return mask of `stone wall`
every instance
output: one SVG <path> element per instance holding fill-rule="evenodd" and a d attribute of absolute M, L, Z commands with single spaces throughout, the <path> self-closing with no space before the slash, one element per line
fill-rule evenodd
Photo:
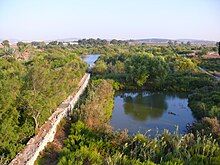
<path fill-rule="evenodd" d="M 86 73 L 82 79 L 81 80 L 78 87 L 78 91 L 69 96 L 66 100 L 61 103 L 61 104 L 45 123 L 39 130 L 38 134 L 34 136 L 34 137 L 30 139 L 24 149 L 11 161 L 10 165 L 33 165 L 35 161 L 39 155 L 40 152 L 43 151 L 46 146 L 48 142 L 52 142 L 54 138 L 56 131 L 57 127 L 62 119 L 68 115 L 78 100 L 80 96 L 84 91 L 88 84 L 90 78 L 90 74 Z"/>

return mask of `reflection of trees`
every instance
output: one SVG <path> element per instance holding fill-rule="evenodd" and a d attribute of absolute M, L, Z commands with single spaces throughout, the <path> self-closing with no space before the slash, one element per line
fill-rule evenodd
<path fill-rule="evenodd" d="M 144 121 L 142 120 L 146 120 L 148 118 L 158 118 L 162 116 L 164 111 L 167 109 L 166 96 L 167 95 L 159 94 L 145 95 L 141 92 L 137 94 L 139 95 L 122 95 L 122 96 L 124 100 L 124 109 L 125 113 L 133 117 L 134 119 Z"/>

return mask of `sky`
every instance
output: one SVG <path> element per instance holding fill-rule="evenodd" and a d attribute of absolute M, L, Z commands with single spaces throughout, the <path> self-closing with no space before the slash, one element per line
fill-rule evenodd
<path fill-rule="evenodd" d="M 40 40 L 50 40 L 68 38 L 84 38 L 123 39 L 165 38 L 172 39 L 199 39 L 220 41 L 220 0 L 0 0 L 0 39 Z"/>

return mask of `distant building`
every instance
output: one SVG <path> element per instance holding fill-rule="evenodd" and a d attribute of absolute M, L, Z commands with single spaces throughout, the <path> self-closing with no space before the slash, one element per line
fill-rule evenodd
<path fill-rule="evenodd" d="M 78 45 L 78 41 L 72 41 L 68 42 L 63 42 L 63 45 L 66 46 L 69 44 L 72 45 Z"/>
<path fill-rule="evenodd" d="M 68 43 L 72 44 L 70 45 L 78 45 L 78 41 L 72 41 Z"/>

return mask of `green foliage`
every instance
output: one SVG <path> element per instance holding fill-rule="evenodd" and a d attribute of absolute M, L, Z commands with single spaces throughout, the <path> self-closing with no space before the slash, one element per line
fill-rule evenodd
<path fill-rule="evenodd" d="M 140 54 L 132 55 L 131 54 L 125 55 L 102 56 L 93 70 L 93 73 L 98 77 L 112 78 L 116 81 L 120 82 L 125 88 L 146 88 L 149 90 L 159 90 L 182 91 L 187 92 L 195 89 L 195 86 L 199 88 L 200 87 L 211 83 L 214 81 L 208 76 L 202 77 L 197 71 L 197 64 L 193 61 L 184 57 L 173 55 L 159 55 L 155 56 L 150 53 Z M 189 89 L 189 84 L 192 82 L 196 85 Z M 102 68 L 98 73 L 97 68 Z M 204 82 L 198 82 L 202 80 Z"/>
<path fill-rule="evenodd" d="M 28 44 L 23 42 L 18 42 L 17 45 L 19 52 L 23 53 L 28 46 Z"/>
<path fill-rule="evenodd" d="M 89 38 L 91 39 L 86 39 L 78 40 L 79 45 L 83 45 L 86 46 L 87 45 L 92 46 L 107 45 L 108 43 L 108 41 L 104 39 L 104 40 L 97 38 L 99 39 L 95 39 Z"/>
<path fill-rule="evenodd" d="M 28 122 L 24 120 L 25 121 L 20 122 L 20 111 L 16 108 L 17 104 L 17 98 L 20 94 L 20 91 L 23 85 L 23 78 L 26 73 L 26 69 L 22 64 L 17 61 L 13 59 L 0 59 L 0 124 L 1 122 L 0 129 L 0 154 L 5 156 L 2 159 L 7 162 L 9 159 L 13 158 L 16 154 L 23 146 L 23 142 L 29 137 L 33 134 L 32 127 Z"/>
<path fill-rule="evenodd" d="M 195 133 L 199 132 L 203 135 L 208 135 L 212 134 L 217 141 L 220 142 L 220 132 L 219 134 L 220 126 L 219 122 L 220 116 L 220 86 L 219 82 L 212 86 L 207 86 L 196 90 L 190 95 L 189 100 L 189 105 L 191 108 L 194 115 L 199 119 L 201 119 L 196 123 L 195 123 L 190 127 L 190 131 L 194 132 Z"/>
<path fill-rule="evenodd" d="M 86 69 L 85 63 L 75 55 L 66 50 L 51 48 L 36 55 L 26 63 L 17 61 L 12 58 L 0 58 L 0 136 L 0 153 L 3 157 L 1 158 L 3 162 L 7 162 L 15 156 L 24 146 L 37 129 L 39 127 L 43 124 L 65 98 L 76 89 L 78 83 L 84 74 Z"/>
<path fill-rule="evenodd" d="M 5 41 L 1 41 L 3 42 L 1 43 L 4 48 L 3 51 L 4 52 L 0 54 L 0 56 L 9 56 L 13 54 L 14 50 L 14 49 L 10 47 L 10 44 L 8 40 L 3 40 Z"/>
<path fill-rule="evenodd" d="M 111 116 L 113 107 L 114 105 L 113 99 L 114 95 L 114 91 L 112 85 L 112 81 L 103 80 L 99 79 L 97 80 L 93 80 L 87 90 L 87 98 L 84 103 L 81 107 L 78 113 L 80 120 L 84 121 L 90 128 L 97 129 L 97 130 L 101 129 L 105 129 L 105 125 L 109 120 Z M 97 102 L 99 103 L 97 106 Z"/>
<path fill-rule="evenodd" d="M 219 120 L 215 117 L 216 118 L 203 117 L 205 118 L 201 118 L 203 119 L 195 123 L 191 126 L 190 131 L 194 133 L 195 134 L 199 132 L 200 132 L 201 135 L 208 135 L 212 134 L 215 139 L 219 142 L 220 142 L 220 131 L 219 133 L 220 128 L 220 124 Z"/>
<path fill-rule="evenodd" d="M 140 87 L 144 85 L 147 81 L 149 76 L 149 61 L 150 57 L 148 56 L 132 56 L 130 59 L 126 60 L 125 67 L 126 72 L 127 76 L 127 80 L 135 83 L 136 84 Z"/>
<path fill-rule="evenodd" d="M 10 47 L 10 44 L 8 40 L 4 40 L 4 42 L 3 40 L 1 44 L 5 47 Z"/>
<path fill-rule="evenodd" d="M 210 137 L 202 137 L 198 136 L 196 137 L 191 134 L 187 134 L 182 137 L 177 134 L 171 134 L 165 131 L 164 133 L 153 139 L 149 139 L 149 138 L 143 135 L 139 134 L 133 137 L 129 137 L 122 133 L 110 133 L 96 132 L 87 127 L 84 123 L 78 121 L 77 123 L 73 123 L 71 128 L 71 132 L 66 142 L 66 147 L 62 151 L 60 155 L 59 164 L 86 164 L 84 163 L 93 164 L 104 164 L 108 162 L 113 164 L 117 163 L 122 164 L 155 164 L 196 164 L 198 161 L 201 164 L 219 164 L 219 159 L 220 149 L 218 144 Z"/>
<path fill-rule="evenodd" d="M 46 43 L 42 41 L 42 42 L 33 41 L 32 43 L 31 41 L 31 45 L 36 47 L 40 49 L 45 48 L 46 47 Z"/>
<path fill-rule="evenodd" d="M 220 87 L 219 83 L 215 86 L 209 86 L 199 89 L 192 94 L 189 98 L 189 104 L 192 109 L 193 113 L 199 118 L 206 117 L 218 117 L 216 118 L 220 119 Z"/>
<path fill-rule="evenodd" d="M 220 59 L 202 59 L 201 63 L 200 64 L 201 67 L 209 71 L 215 72 L 213 71 L 220 72 Z"/>
<path fill-rule="evenodd" d="M 213 78 L 208 75 L 201 73 L 189 73 L 185 72 L 187 73 L 178 73 L 170 74 L 166 79 L 163 86 L 165 87 L 163 88 L 169 91 L 180 92 L 192 92 L 196 89 L 198 89 L 207 86 L 212 86 L 215 81 Z"/>
<path fill-rule="evenodd" d="M 97 62 L 93 69 L 93 72 L 98 74 L 102 74 L 106 72 L 107 68 L 107 66 L 104 61 L 101 61 L 101 60 Z"/>
<path fill-rule="evenodd" d="M 175 72 L 191 72 L 196 70 L 197 68 L 196 62 L 195 64 L 191 59 L 190 59 L 183 57 L 178 56 L 174 58 L 169 59 L 172 61 L 173 61 L 173 66 L 172 70 Z"/>
<path fill-rule="evenodd" d="M 61 43 L 54 41 L 47 45 L 42 42 L 33 42 L 33 52 L 28 62 L 16 61 L 4 55 L 12 55 L 13 51 L 7 42 L 3 43 L 4 49 L 0 50 L 0 56 L 5 56 L 0 61 L 0 148 L 1 160 L 0 164 L 7 163 L 24 147 L 28 140 L 47 119 L 61 102 L 76 88 L 77 84 L 86 70 L 86 66 L 76 55 L 95 53 L 103 54 L 93 70 L 93 79 L 85 94 L 84 100 L 81 100 L 82 104 L 76 114 L 78 122 L 72 124 L 71 132 L 65 144 L 66 144 L 60 156 L 59 164 L 155 164 L 219 164 L 220 158 L 219 144 L 215 140 L 219 140 L 219 103 L 220 101 L 219 86 L 214 79 L 206 75 L 199 73 L 196 62 L 192 60 L 176 54 L 186 55 L 195 51 L 205 53 L 210 49 L 206 48 L 183 44 L 172 43 L 172 46 L 130 45 L 126 42 L 114 40 L 110 42 L 98 39 L 96 40 L 91 39 L 87 40 L 80 40 L 78 45 L 70 45 L 66 46 Z M 113 132 L 108 123 L 114 104 L 113 102 L 114 90 L 123 89 L 125 88 L 142 88 L 161 91 L 163 90 L 187 92 L 192 92 L 189 101 L 194 114 L 199 118 L 203 118 L 191 129 L 195 134 L 196 130 L 205 130 L 204 134 L 196 136 L 189 134 L 182 136 L 165 132 L 154 139 L 150 139 L 144 135 L 138 134 L 133 137 L 129 136 L 124 132 Z M 205 60 L 199 65 L 211 71 L 218 71 L 219 67 L 218 60 Z M 20 52 L 26 51 L 24 44 L 18 44 Z M 202 135 L 207 135 L 212 133 L 215 139 Z M 213 118 L 204 118 L 206 115 Z M 110 78 L 114 80 L 102 80 Z"/>
<path fill-rule="evenodd" d="M 199 57 L 204 57 L 202 56 L 207 55 L 208 51 L 208 49 L 204 47 L 203 48 L 196 52 L 196 55 Z"/>
<path fill-rule="evenodd" d="M 36 128 L 44 123 L 44 122 L 51 114 L 62 101 L 71 93 L 73 89 L 77 87 L 77 84 L 85 71 L 85 64 L 81 62 L 81 60 L 76 58 L 74 55 L 65 56 L 61 54 L 54 55 L 46 54 L 46 55 L 35 57 L 28 65 L 28 73 L 26 77 L 26 82 L 24 88 L 27 89 L 22 91 L 22 92 L 20 109 L 28 116 L 32 117 L 34 119 Z"/>
<path fill-rule="evenodd" d="M 98 79 L 92 82 L 92 84 L 87 92 L 87 98 L 84 104 L 80 106 L 78 121 L 72 124 L 70 134 L 68 138 L 65 142 L 65 146 L 60 154 L 59 164 L 199 164 L 220 164 L 220 149 L 219 145 L 213 137 L 199 134 L 195 135 L 190 133 L 183 136 L 176 133 L 172 134 L 165 130 L 162 134 L 158 135 L 152 139 L 142 134 L 137 134 L 134 136 L 128 136 L 126 132 L 112 132 L 108 127 L 108 123 L 107 119 L 102 122 L 96 122 L 96 125 L 91 125 L 89 121 L 103 120 L 103 113 L 108 105 L 102 103 L 106 101 L 106 93 L 110 92 L 102 92 L 100 95 L 100 91 L 107 91 L 106 87 L 100 86 L 106 81 Z M 209 128 L 209 133 L 215 133 L 214 137 L 219 136 L 219 122 L 215 120 L 210 120 L 206 119 L 206 124 Z M 92 105 L 93 109 L 89 107 Z M 103 129 L 97 129 L 97 127 L 101 128 Z"/>

